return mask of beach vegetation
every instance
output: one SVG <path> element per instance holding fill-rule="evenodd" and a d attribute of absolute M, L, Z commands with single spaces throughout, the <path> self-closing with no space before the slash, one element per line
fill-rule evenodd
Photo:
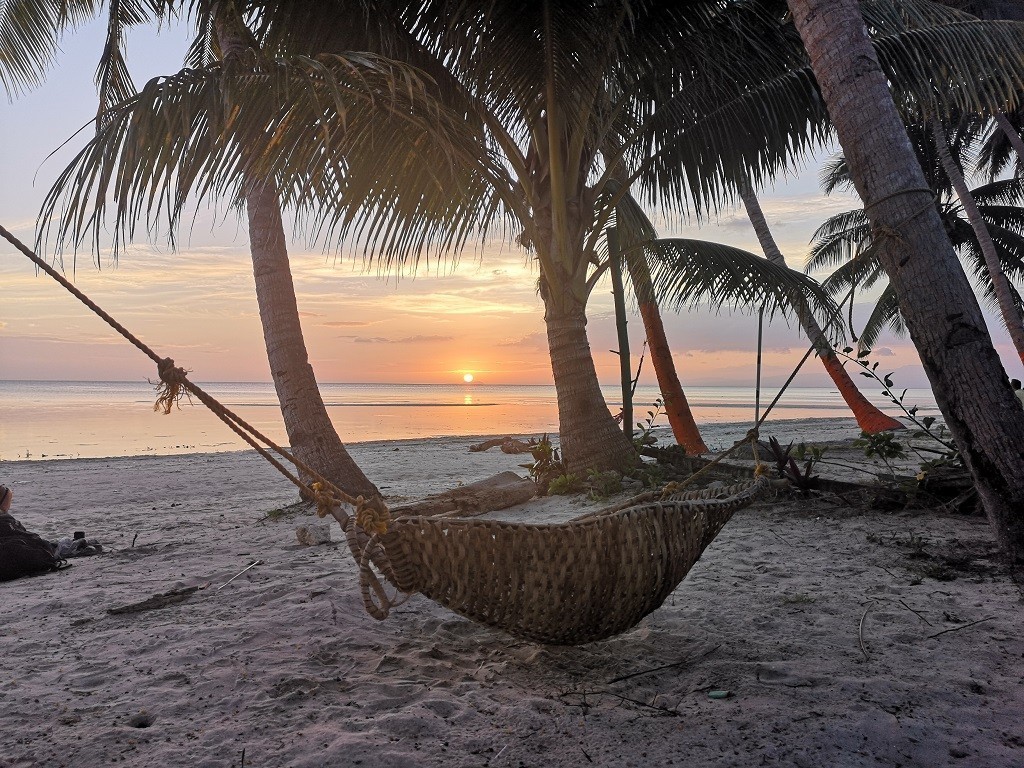
<path fill-rule="evenodd" d="M 598 501 L 606 499 L 623 491 L 623 475 L 615 470 L 601 471 L 591 469 L 587 471 L 583 485 L 590 500 Z"/>
<path fill-rule="evenodd" d="M 560 450 L 552 442 L 548 434 L 544 434 L 539 441 L 531 441 L 527 448 L 533 458 L 531 462 L 518 465 L 526 469 L 530 478 L 537 486 L 537 496 L 543 496 L 549 493 L 552 482 L 566 476 L 566 466 L 561 457 Z"/>
<path fill-rule="evenodd" d="M 634 445 L 638 452 L 645 447 L 651 446 L 657 442 L 657 438 L 652 434 L 656 424 L 657 419 L 662 415 L 662 409 L 664 400 L 658 397 L 652 405 L 651 409 L 646 412 L 646 417 L 641 421 L 636 422 L 637 431 L 633 435 Z"/>
<path fill-rule="evenodd" d="M 565 473 L 552 478 L 548 485 L 548 493 L 552 495 L 570 495 L 580 492 L 583 488 L 583 483 L 580 477 L 574 473 Z"/>
<path fill-rule="evenodd" d="M 942 446 L 942 454 L 951 460 L 957 456 L 957 448 L 955 443 L 947 433 L 947 427 L 933 416 L 919 416 L 919 409 L 917 405 L 909 406 L 904 402 L 909 389 L 904 388 L 897 394 L 898 389 L 892 377 L 894 372 L 879 373 L 879 361 L 871 362 L 872 349 L 862 345 L 857 351 L 852 347 L 846 347 L 837 352 L 840 356 L 857 365 L 862 376 L 872 379 L 880 385 L 881 392 L 889 401 L 903 412 L 902 418 L 917 428 L 911 433 L 910 438 L 925 438 Z M 894 436 L 883 436 L 869 445 L 891 445 L 897 442 Z"/>
<path fill-rule="evenodd" d="M 803 442 L 795 453 L 792 441 L 784 449 L 774 436 L 769 438 L 769 444 L 779 477 L 788 480 L 794 489 L 804 493 L 817 488 L 818 484 L 818 476 L 813 474 L 813 466 L 821 460 L 823 452 L 821 448 L 815 447 L 808 448 Z"/>

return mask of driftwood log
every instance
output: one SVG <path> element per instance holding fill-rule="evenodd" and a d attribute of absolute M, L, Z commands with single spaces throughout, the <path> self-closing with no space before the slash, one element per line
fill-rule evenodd
<path fill-rule="evenodd" d="M 503 453 L 510 454 L 517 454 L 530 452 L 533 448 L 537 447 L 537 442 L 534 440 L 527 442 L 513 438 L 509 436 L 491 439 L 475 445 L 471 445 L 469 449 L 472 452 L 482 452 L 494 447 L 499 447 Z"/>
<path fill-rule="evenodd" d="M 538 488 L 533 481 L 521 477 L 512 471 L 506 471 L 492 477 L 470 484 L 432 495 L 418 501 L 392 507 L 390 511 L 393 516 L 400 517 L 419 515 L 429 515 L 468 516 L 507 508 L 527 501 L 535 496 Z"/>

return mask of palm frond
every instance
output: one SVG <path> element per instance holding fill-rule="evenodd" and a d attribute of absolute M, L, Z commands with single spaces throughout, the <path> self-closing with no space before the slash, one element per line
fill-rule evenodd
<path fill-rule="evenodd" d="M 830 216 L 820 225 L 812 236 L 813 245 L 808 255 L 804 271 L 808 273 L 834 267 L 850 261 L 867 248 L 872 242 L 871 228 L 863 209 L 855 209 Z"/>
<path fill-rule="evenodd" d="M 772 264 L 765 258 L 731 246 L 706 241 L 672 238 L 648 242 L 642 246 L 649 256 L 656 292 L 663 302 L 678 309 L 684 306 L 705 303 L 717 310 L 727 307 L 752 309 L 763 307 L 769 317 L 779 314 L 790 316 L 809 308 L 830 338 L 837 338 L 841 335 L 843 322 L 838 308 L 817 282 L 793 270 Z"/>
<path fill-rule="evenodd" d="M 980 208 L 986 208 L 990 206 L 1007 206 L 1011 207 L 1024 205 L 1024 182 L 1020 179 L 1006 179 L 989 183 L 972 189 L 971 193 Z"/>
<path fill-rule="evenodd" d="M 103 4 L 102 0 L 63 0 L 59 2 L 45 2 L 41 0 L 0 0 L 0 82 L 9 95 L 18 95 L 40 84 L 46 71 L 53 62 L 63 35 L 97 16 Z"/>
<path fill-rule="evenodd" d="M 831 296 L 845 296 L 853 288 L 869 289 L 880 280 L 887 280 L 888 276 L 878 259 L 876 249 L 869 247 L 859 253 L 852 259 L 834 270 L 822 284 L 823 289 Z"/>
<path fill-rule="evenodd" d="M 854 188 L 848 165 L 844 154 L 841 153 L 830 158 L 822 164 L 819 170 L 819 184 L 824 194 L 829 195 L 838 190 L 846 190 Z"/>
<path fill-rule="evenodd" d="M 906 334 L 906 327 L 899 310 L 899 306 L 895 289 L 891 284 L 886 286 L 875 304 L 858 337 L 858 347 L 863 348 L 870 348 L 875 346 L 882 332 L 887 329 L 896 336 L 902 336 Z"/>
<path fill-rule="evenodd" d="M 883 68 L 894 87 L 894 96 L 907 124 L 919 122 L 933 116 L 957 115 L 981 111 L 993 113 L 1005 110 L 1008 104 L 1016 104 L 1017 94 L 1024 90 L 1024 25 L 1013 22 L 984 21 L 965 21 L 931 28 L 910 30 L 904 33 L 876 38 L 874 44 Z"/>
<path fill-rule="evenodd" d="M 109 0 L 106 40 L 98 65 L 95 78 L 99 99 L 97 117 L 102 123 L 102 116 L 111 104 L 122 102 L 135 94 L 135 87 L 125 60 L 123 46 L 125 32 L 129 27 L 142 24 L 155 19 L 163 19 L 166 5 L 158 0 Z"/>
<path fill-rule="evenodd" d="M 108 112 L 109 120 L 62 174 L 43 205 L 44 237 L 53 235 L 58 245 L 78 246 L 90 232 L 98 239 L 110 205 L 115 247 L 134 236 L 138 227 L 154 234 L 164 222 L 171 237 L 189 200 L 237 199 L 242 175 L 274 179 L 287 203 L 313 226 L 368 236 L 387 258 L 408 258 L 416 247 L 415 227 L 439 237 L 441 221 L 464 233 L 482 210 L 493 211 L 496 205 L 480 202 L 502 185 L 491 173 L 490 157 L 476 158 L 462 147 L 482 143 L 470 123 L 421 103 L 426 89 L 413 69 L 378 57 L 353 54 L 267 63 L 231 61 L 202 70 L 185 70 L 173 77 L 154 79 L 136 96 Z M 358 210 L 371 213 L 369 229 L 353 213 Z M 402 234 L 402 226 L 412 220 L 413 236 Z M 405 197 L 395 197 L 400 186 Z"/>

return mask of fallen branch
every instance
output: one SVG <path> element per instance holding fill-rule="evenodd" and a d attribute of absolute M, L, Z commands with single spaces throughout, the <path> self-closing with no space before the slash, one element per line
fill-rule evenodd
<path fill-rule="evenodd" d="M 653 668 L 621 676 L 609 680 L 606 684 L 611 684 L 663 670 L 682 666 L 690 662 L 692 658 L 688 657 L 680 661 L 663 665 Z M 722 646 L 717 645 L 691 661 L 698 661 L 703 659 L 715 652 Z"/>
<path fill-rule="evenodd" d="M 482 452 L 494 447 L 499 447 L 503 453 L 510 454 L 517 454 L 529 452 L 537 446 L 537 441 L 532 439 L 528 442 L 521 441 L 510 436 L 506 436 L 501 438 L 495 438 L 488 440 L 476 445 L 471 445 L 469 450 L 473 452 Z"/>
<path fill-rule="evenodd" d="M 153 596 L 142 601 L 108 609 L 107 613 L 112 615 L 132 613 L 162 608 L 182 602 L 192 596 L 199 589 L 198 585 L 185 588 L 177 589 Z"/>
<path fill-rule="evenodd" d="M 992 616 L 979 620 L 975 621 L 955 627 L 947 629 L 931 635 L 929 635 L 927 639 L 931 639 L 950 632 L 954 632 L 966 628 L 985 622 L 996 619 L 998 617 Z"/>

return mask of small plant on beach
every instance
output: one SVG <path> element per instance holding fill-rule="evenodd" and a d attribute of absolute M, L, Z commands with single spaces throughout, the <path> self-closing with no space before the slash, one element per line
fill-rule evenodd
<path fill-rule="evenodd" d="M 539 497 L 546 495 L 550 492 L 550 486 L 557 478 L 565 476 L 566 468 L 559 451 L 552 443 L 549 437 L 546 433 L 538 442 L 530 444 L 529 451 L 533 458 L 532 462 L 519 465 L 527 470 L 530 478 L 537 484 Z"/>
<path fill-rule="evenodd" d="M 817 487 L 819 477 L 812 474 L 814 464 L 821 459 L 822 449 L 815 447 L 809 448 L 802 442 L 797 451 L 797 456 L 791 455 L 793 451 L 793 442 L 784 448 L 775 437 L 769 437 L 769 443 L 779 476 L 789 481 L 794 487 L 804 493 Z M 805 464 L 802 469 L 797 463 L 798 459 Z"/>
<path fill-rule="evenodd" d="M 904 458 L 906 454 L 904 445 L 890 432 L 883 432 L 872 434 L 862 431 L 860 438 L 854 441 L 853 445 L 863 449 L 865 456 L 869 458 L 878 457 L 886 466 L 895 478 L 896 473 L 890 461 Z"/>
<path fill-rule="evenodd" d="M 660 463 L 645 463 L 640 466 L 627 470 L 626 477 L 639 482 L 646 488 L 659 488 L 667 482 L 667 479 L 664 465 Z"/>
<path fill-rule="evenodd" d="M 592 500 L 603 500 L 622 491 L 622 475 L 616 471 L 612 470 L 602 472 L 592 469 L 587 471 L 587 476 L 584 484 L 587 490 L 588 497 Z"/>
<path fill-rule="evenodd" d="M 547 487 L 547 493 L 554 495 L 569 495 L 579 492 L 583 486 L 579 477 L 573 473 L 567 473 L 558 475 L 550 480 Z"/>
<path fill-rule="evenodd" d="M 663 402 L 663 398 L 658 398 L 653 404 L 653 410 L 647 410 L 647 418 L 642 421 L 636 423 L 637 431 L 633 436 L 633 442 L 635 447 L 639 451 L 646 447 L 650 446 L 657 442 L 657 438 L 652 434 L 655 422 L 662 412 Z"/>
<path fill-rule="evenodd" d="M 870 357 L 872 350 L 865 347 L 856 352 L 853 347 L 846 347 L 836 353 L 861 367 L 860 375 L 873 379 L 881 385 L 883 394 L 904 413 L 903 419 L 918 428 L 911 437 L 930 439 L 942 445 L 949 452 L 956 453 L 956 446 L 948 436 L 944 424 L 934 428 L 936 421 L 934 416 L 918 417 L 918 405 L 908 407 L 903 401 L 909 389 L 905 388 L 897 395 L 892 378 L 893 372 L 878 374 L 879 361 L 871 362 Z"/>

